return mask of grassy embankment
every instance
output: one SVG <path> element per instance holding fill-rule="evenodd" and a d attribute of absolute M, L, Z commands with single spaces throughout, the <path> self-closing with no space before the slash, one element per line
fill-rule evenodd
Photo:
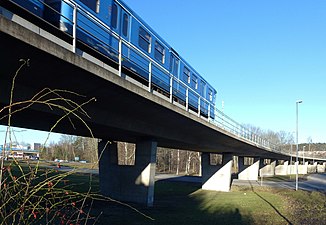
<path fill-rule="evenodd" d="M 98 224 L 137 224 L 141 225 L 164 224 L 176 224 L 180 225 L 199 224 L 207 225 L 214 224 L 326 224 L 326 195 L 318 192 L 295 191 L 286 189 L 275 189 L 259 187 L 233 187 L 230 193 L 207 191 L 200 190 L 200 184 L 169 182 L 160 181 L 155 184 L 155 203 L 153 208 L 148 208 L 134 205 L 133 206 L 153 219 L 150 219 L 131 208 L 114 202 L 107 202 L 97 201 L 93 202 L 92 210 L 92 214 L 97 215 L 102 214 L 99 218 Z M 67 178 L 74 189 L 83 192 L 88 190 L 90 176 L 86 174 L 73 174 Z M 92 191 L 98 191 L 98 175 L 92 175 Z M 289 178 L 278 178 L 282 180 Z"/>

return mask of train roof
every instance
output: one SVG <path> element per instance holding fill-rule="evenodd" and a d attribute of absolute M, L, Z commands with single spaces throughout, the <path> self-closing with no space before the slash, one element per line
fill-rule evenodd
<path fill-rule="evenodd" d="M 195 72 L 197 76 L 200 76 L 202 80 L 206 82 L 207 86 L 208 85 L 217 93 L 216 89 L 206 81 L 206 79 L 199 73 L 182 57 L 180 55 L 176 50 L 172 48 L 172 46 L 167 43 L 161 36 L 152 29 L 150 25 L 149 25 L 133 10 L 122 0 L 113 0 L 122 6 L 127 11 L 132 15 L 142 24 L 158 39 L 170 50 L 177 54 L 177 55 L 184 63 L 190 69 L 194 72 Z"/>

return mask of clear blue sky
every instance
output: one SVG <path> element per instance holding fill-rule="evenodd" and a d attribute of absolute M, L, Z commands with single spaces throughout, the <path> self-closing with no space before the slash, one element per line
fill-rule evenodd
<path fill-rule="evenodd" d="M 154 0 L 123 0 L 140 16 L 203 76 L 218 90 L 217 106 L 220 110 L 224 100 L 224 112 L 240 123 L 248 123 L 266 130 L 294 132 L 296 123 L 295 114 L 295 101 L 302 98 L 303 103 L 299 105 L 299 142 L 306 142 L 308 137 L 312 138 L 313 142 L 326 142 L 326 0 L 204 0 L 200 1 L 190 0 L 166 0 L 162 1 Z"/>
<path fill-rule="evenodd" d="M 295 132 L 295 101 L 302 98 L 303 103 L 299 105 L 299 142 L 307 142 L 307 138 L 311 137 L 314 142 L 326 142 L 326 0 L 204 0 L 200 1 L 190 0 L 124 0 L 124 2 L 138 14 L 209 82 L 218 90 L 217 106 L 220 110 L 224 100 L 224 112 L 240 123 L 251 124 L 266 130 Z M 22 132 L 25 141 L 31 140 L 25 136 L 28 132 Z"/>

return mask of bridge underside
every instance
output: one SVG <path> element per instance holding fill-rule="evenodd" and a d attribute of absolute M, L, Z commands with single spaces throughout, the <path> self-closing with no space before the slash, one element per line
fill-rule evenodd
<path fill-rule="evenodd" d="M 228 191 L 230 187 L 232 161 L 233 155 L 240 156 L 255 157 L 254 165 L 244 165 L 244 159 L 240 157 L 241 178 L 258 180 L 258 171 L 262 174 L 275 171 L 276 162 L 272 161 L 271 165 L 260 165 L 264 158 L 286 159 L 290 157 L 257 146 L 226 131 L 221 129 L 192 113 L 188 112 L 176 105 L 118 76 L 117 70 L 112 67 L 112 62 L 86 59 L 84 53 L 79 50 L 77 55 L 69 50 L 69 45 L 53 37 L 43 30 L 25 21 L 19 21 L 28 24 L 29 29 L 0 16 L 0 124 L 7 125 L 9 112 L 12 116 L 9 124 L 15 126 L 50 131 L 53 127 L 53 132 L 85 136 L 92 136 L 102 139 L 98 146 L 99 150 L 100 188 L 102 192 L 121 200 L 138 202 L 152 205 L 154 196 L 154 182 L 156 155 L 156 146 L 204 152 L 202 161 L 204 189 Z M 134 167 L 118 166 L 117 143 L 112 141 L 124 141 L 136 143 L 136 158 Z M 210 153 L 223 153 L 222 165 L 210 165 Z M 22 68 L 15 80 L 12 92 L 12 80 L 17 70 L 22 64 L 19 59 L 29 60 L 29 65 Z M 288 162 L 278 168 L 278 172 L 287 173 Z M 319 166 L 319 171 L 325 171 L 325 164 Z M 318 165 L 314 165 L 313 170 L 318 170 Z M 11 103 L 11 111 L 6 108 Z M 44 36 L 50 37 L 51 41 Z"/>
<path fill-rule="evenodd" d="M 273 153 L 260 149 L 236 138 L 231 134 L 224 131 L 171 103 L 145 90 L 118 76 L 114 69 L 108 70 L 62 47 L 19 25 L 2 17 L 0 18 L 1 28 L 0 39 L 1 81 L 0 85 L 1 91 L 0 101 L 1 107 L 9 104 L 11 83 L 14 74 L 21 64 L 20 59 L 30 59 L 28 67 L 24 67 L 20 72 L 15 83 L 14 102 L 24 101 L 30 99 L 38 92 L 45 88 L 53 90 L 58 89 L 74 92 L 86 97 L 82 97 L 67 93 L 61 94 L 80 104 L 92 98 L 97 99 L 82 107 L 88 114 L 90 119 L 78 113 L 87 123 L 94 136 L 101 139 L 134 142 L 151 139 L 157 141 L 158 146 L 207 152 L 231 152 L 241 155 L 264 155 L 273 156 Z M 61 110 L 50 108 L 43 104 L 35 104 L 29 108 L 14 114 L 12 118 L 12 125 L 48 131 L 63 114 Z M 54 128 L 55 132 L 85 136 L 91 136 L 89 129 L 79 120 L 70 115 L 70 119 L 65 118 Z M 1 119 L 0 124 L 7 124 L 7 119 Z"/>

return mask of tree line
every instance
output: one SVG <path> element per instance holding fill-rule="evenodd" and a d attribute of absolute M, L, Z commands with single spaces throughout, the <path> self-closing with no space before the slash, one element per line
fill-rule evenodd
<path fill-rule="evenodd" d="M 98 158 L 97 153 L 97 146 L 98 140 L 94 138 L 81 137 L 69 135 L 62 135 L 57 143 L 52 142 L 41 151 L 40 154 L 41 159 L 54 161 L 52 160 L 59 159 L 68 161 L 83 160 L 93 163 L 97 162 Z"/>
<path fill-rule="evenodd" d="M 98 161 L 98 152 L 97 147 L 98 143 L 98 139 L 73 136 L 69 135 L 62 135 L 58 143 L 52 143 L 44 149 L 41 154 L 41 158 L 47 160 L 61 159 L 70 161 L 74 161 L 75 159 L 84 160 L 88 162 L 94 163 Z M 157 172 L 179 174 L 201 174 L 201 152 L 187 151 L 179 149 L 171 149 L 158 147 L 157 152 Z M 282 146 L 282 151 L 289 153 L 292 148 L 292 153 L 295 154 L 296 147 L 294 144 L 294 140 L 293 133 L 286 132 L 284 131 L 274 132 L 270 130 L 265 131 L 251 125 L 245 125 L 249 130 L 258 135 L 269 140 L 273 143 Z M 118 163 L 121 165 L 133 165 L 135 161 L 135 144 L 122 142 L 118 142 Z M 299 150 L 302 151 L 304 145 L 307 156 L 315 155 L 317 157 L 326 157 L 326 143 L 307 143 L 299 145 Z M 212 164 L 216 164 L 221 160 L 221 156 L 217 155 L 211 156 Z M 234 159 L 234 168 L 236 171 L 237 163 L 237 156 Z"/>

